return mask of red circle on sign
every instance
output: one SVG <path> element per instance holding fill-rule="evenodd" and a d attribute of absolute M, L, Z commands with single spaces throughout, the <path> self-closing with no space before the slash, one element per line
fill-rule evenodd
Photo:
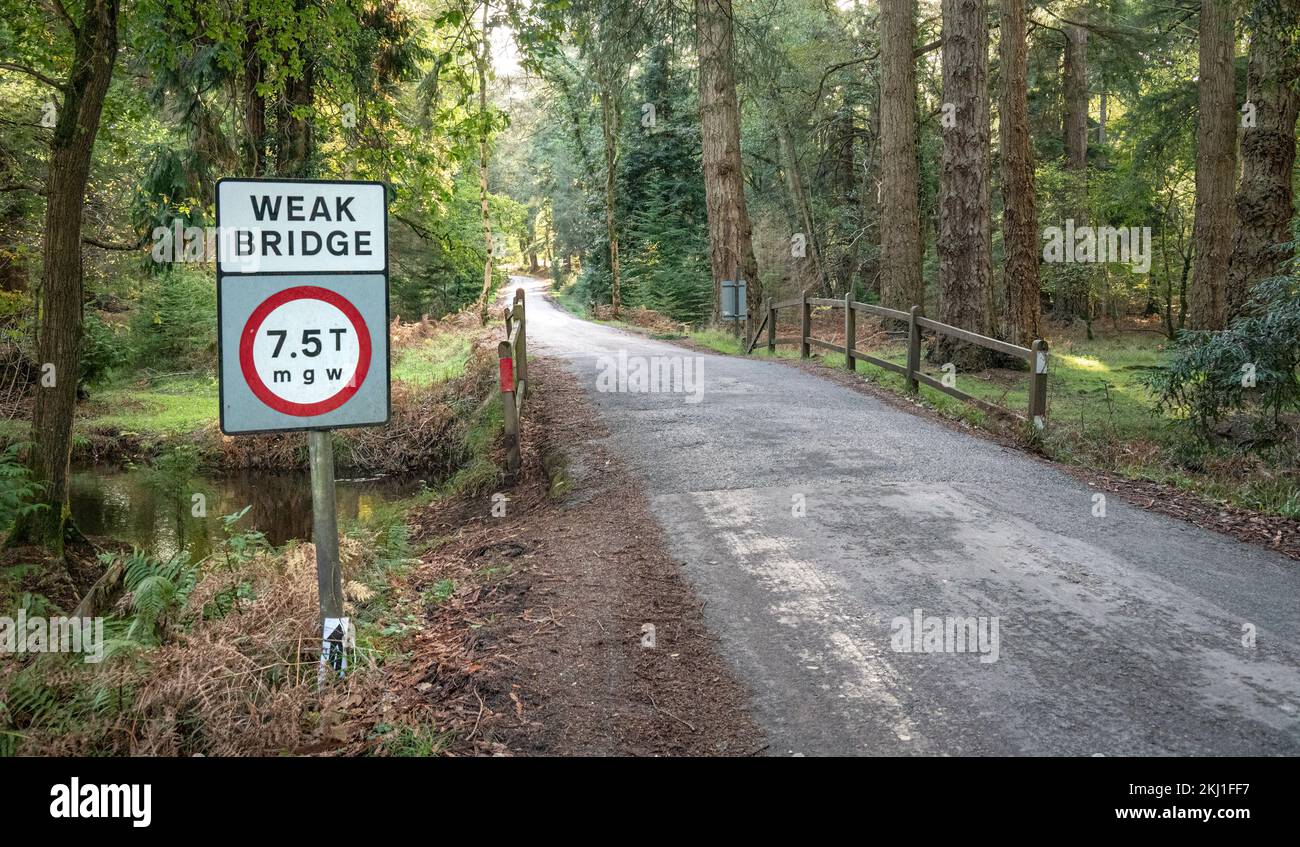
<path fill-rule="evenodd" d="M 351 302 L 336 292 L 317 286 L 297 286 L 280 291 L 268 298 L 253 311 L 243 330 L 239 351 L 240 366 L 250 390 L 263 402 L 276 411 L 295 416 L 308 416 L 324 414 L 340 407 L 358 391 L 367 374 L 371 359 L 371 343 L 368 328 L 360 313 Z M 300 403 L 288 400 L 274 393 L 262 380 L 253 361 L 253 346 L 258 331 L 269 314 L 286 303 L 301 299 L 315 299 L 329 304 L 340 310 L 351 323 L 357 335 L 359 350 L 357 363 L 352 379 L 334 395 L 314 403 Z"/>

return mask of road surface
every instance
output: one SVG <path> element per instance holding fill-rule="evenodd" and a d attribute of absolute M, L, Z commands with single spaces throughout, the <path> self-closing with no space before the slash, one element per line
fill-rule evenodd
<path fill-rule="evenodd" d="M 778 362 L 703 354 L 572 317 L 542 297 L 543 283 L 516 277 L 526 289 L 530 354 L 563 360 L 590 393 L 615 449 L 640 479 L 674 556 L 682 562 L 726 660 L 752 692 L 754 717 L 768 734 L 772 754 L 959 755 L 1296 755 L 1300 748 L 1300 567 L 1280 556 L 1110 498 L 1098 517 L 1093 490 L 1052 466 Z M 634 391 L 638 356 L 703 370 L 701 393 Z M 616 380 L 619 355 L 627 356 L 623 386 Z"/>

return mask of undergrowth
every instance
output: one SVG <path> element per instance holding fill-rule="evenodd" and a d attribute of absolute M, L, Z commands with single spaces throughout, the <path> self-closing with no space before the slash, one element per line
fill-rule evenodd
<path fill-rule="evenodd" d="M 210 556 L 193 565 L 180 556 L 162 560 L 142 551 L 103 555 L 106 574 L 121 576 L 100 614 L 104 619 L 101 661 L 86 662 L 87 653 L 28 653 L 0 668 L 0 755 L 267 755 L 296 751 L 311 743 L 344 741 L 337 724 L 352 697 L 373 695 L 374 672 L 391 646 L 394 609 L 390 604 L 390 580 L 411 562 L 404 529 L 394 525 L 359 531 L 340 544 L 347 609 L 357 628 L 357 646 L 348 678 L 318 686 L 319 632 L 314 549 L 309 543 L 271 549 L 260 532 L 235 529 L 242 513 L 228 517 L 226 541 Z"/>
<path fill-rule="evenodd" d="M 347 614 L 353 621 L 357 642 L 347 678 L 318 684 L 320 638 L 313 545 L 297 542 L 273 549 L 261 533 L 238 527 L 247 510 L 224 518 L 225 537 L 208 556 L 191 565 L 184 555 L 163 559 L 141 550 L 102 556 L 104 576 L 83 603 L 94 603 L 104 622 L 101 661 L 86 663 L 84 654 L 28 653 L 0 665 L 0 755 L 275 755 L 364 746 L 384 755 L 429 755 L 445 750 L 450 737 L 436 726 L 397 724 L 383 731 L 362 707 L 381 700 L 381 669 L 425 623 L 424 604 L 448 599 L 456 587 L 450 580 L 414 597 L 403 585 L 425 548 L 414 543 L 406 514 L 435 497 L 491 490 L 502 478 L 494 459 L 503 425 L 501 403 L 493 384 L 490 358 L 457 339 L 405 365 L 421 377 L 398 387 L 414 399 L 388 429 L 354 430 L 345 450 L 371 450 L 371 462 L 391 450 L 410 450 L 437 464 L 442 484 L 373 510 L 365 519 L 345 526 L 340 546 Z M 198 470 L 198 449 L 170 451 L 164 462 L 149 471 L 151 483 L 168 496 Z M 30 498 L 22 473 L 2 474 L 8 452 L 0 457 L 0 471 L 13 495 L 10 512 Z M 27 592 L 15 600 L 30 615 L 60 613 L 45 597 Z M 20 585 L 26 572 L 21 565 L 0 573 L 1 588 Z"/>

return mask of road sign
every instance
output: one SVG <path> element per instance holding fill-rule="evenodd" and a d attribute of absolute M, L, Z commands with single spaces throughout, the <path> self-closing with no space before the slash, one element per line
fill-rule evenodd
<path fill-rule="evenodd" d="M 320 682 L 329 668 L 341 675 L 346 667 L 345 650 L 354 640 L 344 609 L 335 504 L 333 451 L 329 428 L 387 423 L 389 416 L 389 377 L 387 219 L 386 186 L 375 182 L 239 179 L 222 179 L 217 186 L 217 267 L 221 430 L 229 435 L 307 429 L 321 625 Z"/>
<path fill-rule="evenodd" d="M 382 183 L 334 181 L 223 179 L 217 185 L 217 214 L 221 248 L 220 273 L 353 273 L 364 272 L 387 273 L 387 222 L 386 189 Z"/>
<path fill-rule="evenodd" d="M 372 274 L 353 275 L 224 275 L 220 281 L 221 338 L 221 396 L 222 428 L 227 434 L 382 424 L 389 418 L 387 311 L 387 287 Z"/>
<path fill-rule="evenodd" d="M 720 287 L 720 316 L 723 321 L 741 321 L 747 317 L 747 288 L 745 280 L 722 280 Z"/>
<path fill-rule="evenodd" d="M 389 372 L 387 246 L 385 187 L 379 183 L 228 179 L 218 182 L 217 216 L 220 251 L 218 269 L 221 429 L 228 434 L 348 427 L 387 423 L 389 416 Z"/>
<path fill-rule="evenodd" d="M 240 337 L 239 364 L 246 383 L 258 398 L 277 411 L 300 416 L 323 414 L 339 408 L 353 396 L 366 377 L 372 360 L 369 328 L 355 305 L 335 292 L 318 286 L 296 286 L 281 290 L 261 303 L 252 313 Z M 297 336 L 301 327 L 301 350 L 284 349 L 290 335 Z M 302 353 L 296 373 L 289 360 L 297 358 Z"/>

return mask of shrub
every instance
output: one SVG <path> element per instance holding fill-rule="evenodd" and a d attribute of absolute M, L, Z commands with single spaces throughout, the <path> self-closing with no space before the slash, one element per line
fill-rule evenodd
<path fill-rule="evenodd" d="M 123 327 L 107 323 L 96 313 L 92 311 L 87 313 L 84 325 L 83 350 L 80 366 L 80 378 L 83 383 L 91 385 L 108 380 L 115 371 L 129 363 L 131 356 L 128 331 Z"/>
<path fill-rule="evenodd" d="M 1215 425 L 1235 411 L 1251 415 L 1258 435 L 1278 434 L 1285 414 L 1300 411 L 1300 379 L 1296 376 L 1300 360 L 1300 277 L 1285 277 L 1266 280 L 1255 287 L 1248 308 L 1223 331 L 1188 331 L 1181 334 L 1172 346 L 1170 359 L 1145 379 L 1157 396 L 1157 411 L 1184 414 L 1197 436 L 1210 441 Z"/>
<path fill-rule="evenodd" d="M 43 485 L 32 481 L 30 469 L 20 460 L 20 453 L 27 445 L 16 442 L 0 453 L 0 530 L 11 527 L 15 519 L 38 509 L 47 508 L 46 504 L 39 504 L 31 502 L 42 492 Z"/>
<path fill-rule="evenodd" d="M 211 275 L 201 268 L 177 265 L 143 283 L 139 307 L 132 320 L 132 337 L 136 362 L 141 367 L 157 367 L 160 362 L 178 369 L 209 370 L 215 368 L 216 330 L 216 305 L 215 288 Z"/>

